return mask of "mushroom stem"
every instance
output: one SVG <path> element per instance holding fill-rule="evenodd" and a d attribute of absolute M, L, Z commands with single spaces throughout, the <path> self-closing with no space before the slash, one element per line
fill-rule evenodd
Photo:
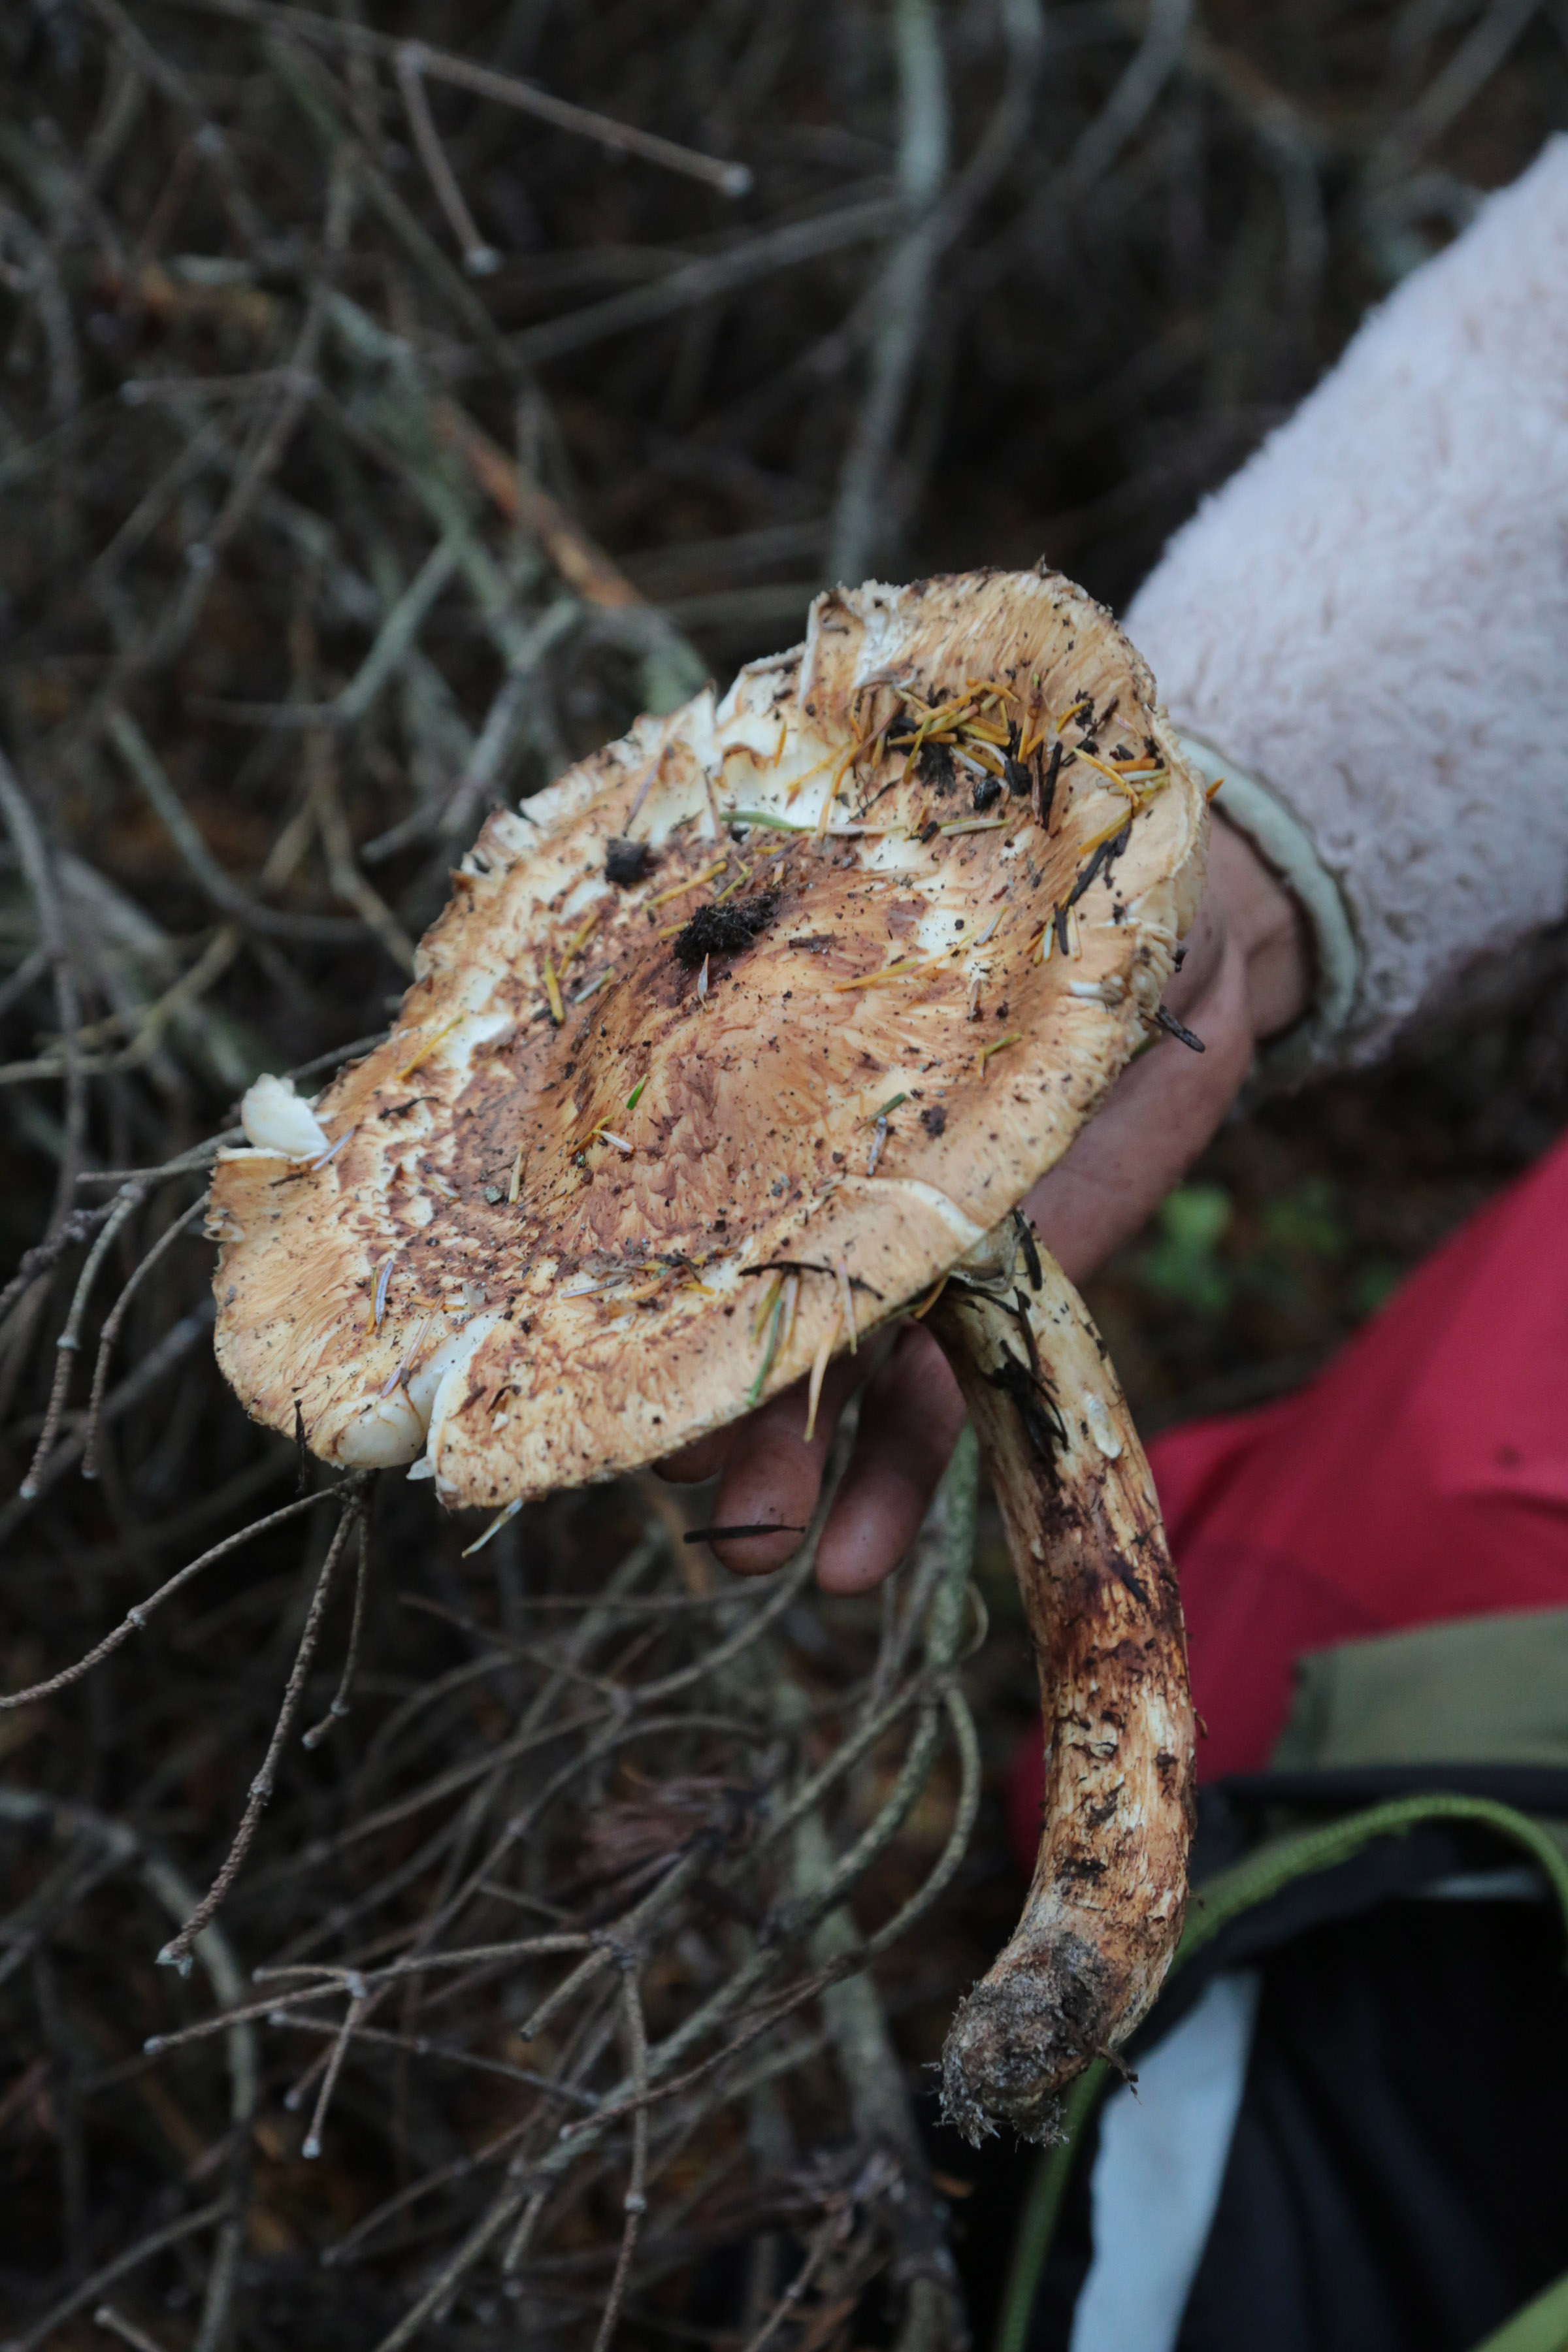
<path fill-rule="evenodd" d="M 996 1227 L 956 1271 L 928 1318 L 959 1379 L 996 1493 L 1037 1654 L 1045 1724 L 1045 1796 L 1040 1848 L 1027 1902 L 1014 1937 L 955 2014 L 942 2059 L 944 2113 L 973 2145 L 1003 2123 L 1026 2138 L 1047 2143 L 1058 2136 L 1060 2091 L 1096 2057 L 1114 2053 L 1150 2009 L 1182 1929 L 1193 1810 L 1194 1726 L 1180 1599 L 1148 1466 L 1102 1341 L 1077 1293 L 1021 1219 Z"/>

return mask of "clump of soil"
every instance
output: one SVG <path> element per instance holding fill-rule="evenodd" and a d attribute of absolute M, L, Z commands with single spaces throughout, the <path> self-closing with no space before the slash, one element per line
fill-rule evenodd
<path fill-rule="evenodd" d="M 729 904 L 701 908 L 678 934 L 673 943 L 674 957 L 688 970 L 697 970 L 710 955 L 743 952 L 772 922 L 777 911 L 781 893 L 773 889 Z"/>

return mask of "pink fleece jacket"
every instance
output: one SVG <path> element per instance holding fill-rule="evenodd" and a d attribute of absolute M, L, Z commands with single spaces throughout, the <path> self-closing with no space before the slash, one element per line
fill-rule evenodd
<path fill-rule="evenodd" d="M 1328 378 L 1174 538 L 1126 617 L 1177 726 L 1246 773 L 1227 812 L 1300 889 L 1318 928 L 1330 1018 L 1318 1021 L 1311 1060 L 1366 1061 L 1474 959 L 1568 911 L 1568 138 L 1557 137 L 1520 181 L 1490 199 L 1453 247 L 1409 278 L 1364 324 Z"/>

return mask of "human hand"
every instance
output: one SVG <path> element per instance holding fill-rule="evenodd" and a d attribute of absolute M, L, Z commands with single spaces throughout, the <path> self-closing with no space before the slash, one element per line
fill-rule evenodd
<path fill-rule="evenodd" d="M 1221 821 L 1213 827 L 1205 892 L 1165 1003 L 1205 1045 L 1202 1056 L 1166 1036 L 1123 1071 L 1097 1115 L 1024 1203 L 1042 1237 L 1071 1280 L 1080 1282 L 1136 1232 L 1217 1129 L 1248 1071 L 1257 1045 L 1289 1027 L 1308 1007 L 1311 957 L 1299 908 L 1242 837 Z M 660 1467 L 679 1483 L 721 1476 L 713 1514 L 716 1525 L 803 1524 L 812 1517 L 837 1421 L 856 1387 L 863 1385 L 856 1444 L 818 1545 L 817 1580 L 829 1592 L 861 1592 L 882 1580 L 911 1544 L 965 1417 L 957 1385 L 939 1348 L 918 1323 L 903 1322 L 890 1339 L 829 1367 L 812 1441 L 805 1442 L 804 1386 L 792 1387 L 744 1419 L 684 1449 Z M 769 1572 L 791 1555 L 795 1538 L 785 1534 L 714 1547 L 723 1563 L 741 1574 Z"/>

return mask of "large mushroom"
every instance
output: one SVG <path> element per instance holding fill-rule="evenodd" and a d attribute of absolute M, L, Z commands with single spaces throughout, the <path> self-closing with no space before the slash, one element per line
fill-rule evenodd
<path fill-rule="evenodd" d="M 1047 1730 L 1047 1801 L 1039 1864 L 1021 1927 L 954 2020 L 943 2067 L 948 2112 L 972 2138 L 1003 2120 L 1028 2137 L 1050 2136 L 1063 2084 L 1128 2035 L 1152 2000 L 1182 1923 L 1191 1802 L 1192 1722 L 1179 1603 L 1147 1467 L 1094 1326 L 1017 1210 L 1148 1036 L 1201 886 L 1206 810 L 1137 655 L 1105 612 L 1059 575 L 985 573 L 819 596 L 804 644 L 583 761 L 518 813 L 494 814 L 462 863 L 391 1037 L 309 1106 L 269 1079 L 247 1100 L 247 1148 L 223 1154 L 215 1178 L 219 1362 L 252 1415 L 345 1467 L 413 1463 L 447 1505 L 507 1510 L 556 1487 L 601 1479 L 674 1451 L 809 1372 L 811 1407 L 831 1356 L 915 1306 L 952 1358 L 991 1468 L 1037 1651 Z"/>

